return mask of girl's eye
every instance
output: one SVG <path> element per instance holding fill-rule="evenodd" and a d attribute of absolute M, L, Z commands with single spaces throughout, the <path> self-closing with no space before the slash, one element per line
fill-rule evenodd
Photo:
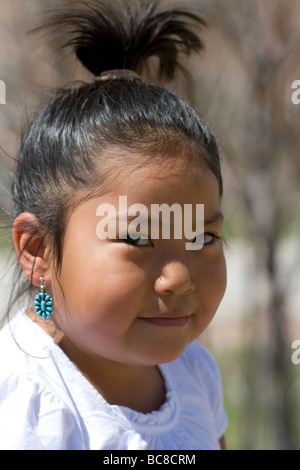
<path fill-rule="evenodd" d="M 127 243 L 136 246 L 153 246 L 151 241 L 148 236 L 144 235 L 140 236 L 137 238 L 132 238 L 128 233 L 126 237 L 126 238 L 121 239 L 123 240 Z"/>
<path fill-rule="evenodd" d="M 205 233 L 204 236 L 204 245 L 208 245 L 212 243 L 216 238 L 216 236 L 211 233 Z"/>
<path fill-rule="evenodd" d="M 213 243 L 218 237 L 212 233 L 203 233 L 194 238 L 193 243 L 195 244 L 199 244 L 202 246 L 209 245 Z"/>
<path fill-rule="evenodd" d="M 153 244 L 147 235 L 142 235 L 136 238 L 131 237 L 128 233 L 126 236 L 119 241 L 123 241 L 131 245 L 136 246 L 153 246 Z M 219 238 L 219 237 L 212 233 L 203 233 L 194 238 L 193 243 L 194 244 L 198 244 L 202 246 L 200 247 L 212 244 L 215 240 Z"/>

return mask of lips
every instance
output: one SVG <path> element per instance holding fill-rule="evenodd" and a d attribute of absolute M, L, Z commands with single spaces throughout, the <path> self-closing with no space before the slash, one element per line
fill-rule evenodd
<path fill-rule="evenodd" d="M 148 323 L 153 325 L 165 327 L 178 326 L 185 326 L 188 321 L 189 317 L 188 315 L 178 316 L 172 316 L 164 315 L 166 316 L 154 317 L 141 317 L 142 320 Z"/>

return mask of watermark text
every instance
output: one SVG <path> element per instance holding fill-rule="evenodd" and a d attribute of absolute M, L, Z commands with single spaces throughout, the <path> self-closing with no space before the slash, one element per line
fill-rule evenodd
<path fill-rule="evenodd" d="M 6 104 L 6 86 L 4 81 L 0 80 L 0 104 Z"/>
<path fill-rule="evenodd" d="M 291 359 L 293 364 L 297 365 L 300 364 L 300 340 L 294 340 L 291 346 L 292 349 L 296 349 L 295 350 L 292 354 Z"/>
<path fill-rule="evenodd" d="M 293 90 L 294 88 L 295 90 L 292 94 L 291 99 L 293 104 L 297 105 L 300 104 L 300 80 L 294 80 L 291 86 Z"/>
<path fill-rule="evenodd" d="M 127 196 L 119 196 L 119 206 L 117 210 L 113 204 L 101 204 L 97 207 L 96 216 L 101 218 L 97 225 L 96 230 L 97 237 L 102 240 L 109 239 L 127 239 L 128 234 L 132 240 L 145 239 L 171 239 L 172 235 L 174 239 L 182 239 L 183 235 L 187 241 L 184 246 L 188 250 L 198 250 L 202 248 L 204 244 L 204 204 L 196 204 L 194 208 L 192 204 L 184 204 L 183 207 L 179 204 L 175 203 L 170 206 L 167 204 L 151 204 L 151 208 L 150 215 L 146 206 L 142 204 L 133 204 L 128 207 L 127 202 Z M 173 228 L 171 235 L 171 227 Z"/>

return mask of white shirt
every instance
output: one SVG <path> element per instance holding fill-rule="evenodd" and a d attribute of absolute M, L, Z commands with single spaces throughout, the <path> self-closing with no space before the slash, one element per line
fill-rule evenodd
<path fill-rule="evenodd" d="M 183 354 L 173 362 L 158 366 L 165 380 L 166 391 L 166 400 L 159 410 L 144 414 L 122 406 L 108 404 L 105 400 L 69 359 L 51 337 L 23 313 L 20 313 L 0 331 L 0 449 L 7 450 L 178 450 L 219 449 L 218 439 L 224 434 L 227 424 L 227 419 L 222 402 L 222 390 L 217 365 L 206 349 L 197 340 L 188 346 Z"/>

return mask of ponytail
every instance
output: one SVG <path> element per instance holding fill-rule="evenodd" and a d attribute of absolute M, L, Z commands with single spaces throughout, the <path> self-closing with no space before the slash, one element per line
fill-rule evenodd
<path fill-rule="evenodd" d="M 203 19 L 189 11 L 184 9 L 176 8 L 165 11 L 159 11 L 157 0 L 115 0 L 103 1 L 85 2 L 73 7 L 50 13 L 48 19 L 36 31 L 44 31 L 62 47 L 73 50 L 80 61 L 95 77 L 106 71 L 118 69 L 124 69 L 134 71 L 140 76 L 149 63 L 149 58 L 158 57 L 158 77 L 168 80 L 172 80 L 177 70 L 185 71 L 179 60 L 180 53 L 188 54 L 202 50 L 204 46 L 196 31 L 202 28 L 205 24 Z"/>

